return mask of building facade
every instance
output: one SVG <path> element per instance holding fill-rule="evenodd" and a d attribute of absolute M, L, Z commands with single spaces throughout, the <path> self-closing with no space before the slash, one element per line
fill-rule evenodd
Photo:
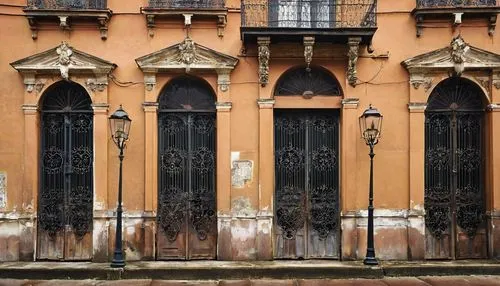
<path fill-rule="evenodd" d="M 375 244 L 377 257 L 384 260 L 496 258 L 500 257 L 500 152 L 495 149 L 500 143 L 500 35 L 495 29 L 500 3 L 494 0 L 446 1 L 406 0 L 210 0 L 193 1 L 173 0 L 3 0 L 0 4 L 0 123 L 0 261 L 110 261 L 113 255 L 116 223 L 119 153 L 111 138 L 107 119 L 121 104 L 133 121 L 123 163 L 124 249 L 126 260 L 179 260 L 212 259 L 223 260 L 326 259 L 353 260 L 363 259 L 366 251 L 368 190 L 370 165 L 369 149 L 361 138 L 358 118 L 371 103 L 383 114 L 382 136 L 375 148 L 374 166 Z"/>

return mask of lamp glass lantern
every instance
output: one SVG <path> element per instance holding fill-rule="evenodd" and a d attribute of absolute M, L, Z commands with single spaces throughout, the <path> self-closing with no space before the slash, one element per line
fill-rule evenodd
<path fill-rule="evenodd" d="M 380 137 L 381 137 L 381 133 L 383 117 L 378 110 L 370 105 L 363 113 L 359 118 L 359 124 L 360 128 L 361 136 L 365 141 L 367 145 L 373 145 L 377 144 Z"/>
<path fill-rule="evenodd" d="M 113 140 L 117 146 L 121 149 L 125 147 L 126 142 L 128 138 L 131 125 L 131 120 L 128 115 L 123 109 L 121 105 L 109 118 L 111 135 Z"/>

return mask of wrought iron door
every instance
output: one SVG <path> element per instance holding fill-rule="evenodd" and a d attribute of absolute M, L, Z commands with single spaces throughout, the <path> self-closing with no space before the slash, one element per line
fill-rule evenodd
<path fill-rule="evenodd" d="M 275 152 L 275 258 L 339 258 L 339 212 L 339 197 L 338 116 L 338 110 L 276 110 L 275 115 L 274 131 Z"/>
<path fill-rule="evenodd" d="M 93 187 L 92 183 L 93 171 L 93 116 L 90 97 L 82 87 L 74 83 L 64 82 L 54 85 L 44 96 L 41 117 L 41 176 L 38 203 L 38 232 L 37 259 L 60 260 L 91 260 L 92 250 Z"/>
<path fill-rule="evenodd" d="M 484 123 L 484 107 L 481 99 L 482 91 L 471 83 L 458 79 L 449 79 L 437 87 L 430 98 L 426 113 L 425 133 L 425 162 L 426 258 L 450 259 L 471 258 L 487 258 L 487 240 L 485 220 L 484 183 L 484 145 L 483 141 Z"/>
<path fill-rule="evenodd" d="M 216 161 L 215 151 L 216 133 L 216 123 L 214 97 L 204 83 L 189 77 L 183 77 L 170 84 L 163 93 L 160 99 L 160 111 L 158 115 L 158 133 L 159 145 L 158 178 L 159 182 L 158 197 L 158 236 L 157 259 L 214 259 L 216 255 L 217 227 L 215 187 Z"/>

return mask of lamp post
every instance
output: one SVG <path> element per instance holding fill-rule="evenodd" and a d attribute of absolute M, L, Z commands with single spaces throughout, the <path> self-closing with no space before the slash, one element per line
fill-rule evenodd
<path fill-rule="evenodd" d="M 124 159 L 123 151 L 128 140 L 129 133 L 131 124 L 131 120 L 123 109 L 121 105 L 109 118 L 109 122 L 112 139 L 118 147 L 120 151 L 119 158 L 120 162 L 119 173 L 118 202 L 117 211 L 117 220 L 115 238 L 115 247 L 113 259 L 110 266 L 114 268 L 122 268 L 125 266 L 125 262 L 123 254 L 122 239 L 122 167 L 123 157 Z"/>
<path fill-rule="evenodd" d="M 369 109 L 368 107 L 359 118 L 359 122 L 361 135 L 365 142 L 370 148 L 370 172 L 369 195 L 368 218 L 367 241 L 367 249 L 366 256 L 363 262 L 366 265 L 379 265 L 375 255 L 373 225 L 373 209 L 374 211 L 373 202 L 373 158 L 375 154 L 373 151 L 374 147 L 378 142 L 380 137 L 383 117 L 376 108 L 372 107 L 370 103 Z"/>

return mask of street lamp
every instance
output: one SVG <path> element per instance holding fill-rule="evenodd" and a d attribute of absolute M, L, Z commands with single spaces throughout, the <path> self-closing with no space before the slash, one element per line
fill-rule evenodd
<path fill-rule="evenodd" d="M 368 218 L 367 243 L 367 249 L 366 256 L 363 262 L 366 265 L 378 265 L 378 261 L 375 257 L 373 226 L 373 209 L 374 211 L 373 202 L 373 160 L 374 154 L 373 150 L 375 145 L 377 144 L 380 137 L 383 117 L 376 108 L 372 107 L 370 103 L 369 109 L 368 107 L 359 118 L 359 122 L 361 134 L 362 137 L 370 148 L 370 176 L 369 195 Z"/>
<path fill-rule="evenodd" d="M 119 158 L 120 162 L 119 173 L 118 202 L 117 211 L 117 221 L 115 237 L 115 245 L 114 256 L 110 266 L 114 268 L 122 268 L 125 266 L 125 262 L 123 254 L 122 243 L 122 173 L 123 151 L 128 140 L 129 133 L 131 124 L 131 120 L 123 109 L 121 105 L 109 118 L 109 122 L 112 139 L 118 147 L 120 151 Z"/>

